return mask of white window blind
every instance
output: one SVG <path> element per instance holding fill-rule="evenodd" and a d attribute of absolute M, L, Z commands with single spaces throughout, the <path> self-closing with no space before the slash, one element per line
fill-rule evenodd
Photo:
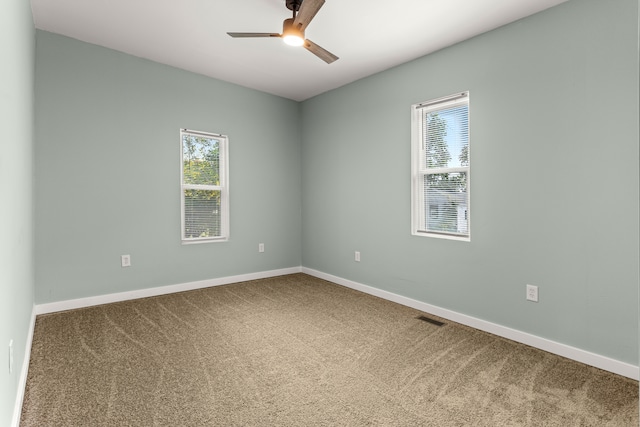
<path fill-rule="evenodd" d="M 181 141 L 181 196 L 182 218 L 182 239 L 184 243 L 227 240 L 229 235 L 228 202 L 228 163 L 227 158 L 228 140 L 226 136 L 203 132 L 182 129 L 180 133 Z"/>
<path fill-rule="evenodd" d="M 468 240 L 470 236 L 469 193 L 470 183 L 469 130 L 469 93 L 465 92 L 459 94 L 415 105 L 412 108 L 412 172 L 412 234 L 417 235 L 458 238 Z"/>

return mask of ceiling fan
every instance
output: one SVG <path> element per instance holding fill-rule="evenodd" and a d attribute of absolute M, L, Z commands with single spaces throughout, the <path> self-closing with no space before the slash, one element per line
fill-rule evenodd
<path fill-rule="evenodd" d="M 275 37 L 282 38 L 288 44 L 295 46 L 302 46 L 324 61 L 329 64 L 340 58 L 309 40 L 305 39 L 304 32 L 306 28 L 319 10 L 325 2 L 325 0 L 285 0 L 287 8 L 293 12 L 293 17 L 284 20 L 282 34 L 274 33 L 257 33 L 235 32 L 227 32 L 229 36 L 236 38 L 267 37 Z"/>

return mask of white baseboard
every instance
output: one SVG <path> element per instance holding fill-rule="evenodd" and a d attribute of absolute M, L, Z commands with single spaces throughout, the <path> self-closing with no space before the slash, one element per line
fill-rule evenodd
<path fill-rule="evenodd" d="M 626 377 L 636 380 L 640 379 L 640 368 L 636 366 L 517 330 L 409 298 L 336 276 L 305 267 L 288 268 L 186 283 L 104 295 L 36 305 L 34 311 L 29 339 L 28 348 L 31 349 L 31 338 L 33 334 L 33 323 L 36 315 L 123 301 L 229 284 L 302 272 L 325 280 L 422 311 L 521 343 Z M 28 369 L 28 355 L 21 378 L 26 384 L 26 369 Z"/>
<path fill-rule="evenodd" d="M 26 341 L 23 361 L 19 379 L 18 382 L 18 392 L 16 397 L 11 426 L 14 427 L 19 427 L 25 391 L 27 379 L 33 337 L 35 325 L 36 313 L 36 306 L 34 305 L 32 309 L 29 328 Z"/>
<path fill-rule="evenodd" d="M 137 290 L 76 299 L 36 305 L 36 315 L 44 314 L 111 303 L 135 299 L 162 295 L 235 283 L 297 273 L 302 271 L 301 267 L 288 268 L 226 277 L 151 288 Z"/>
<path fill-rule="evenodd" d="M 303 267 L 302 272 L 334 283 L 410 307 L 425 312 L 499 336 L 586 364 L 601 369 L 636 380 L 640 379 L 640 370 L 638 366 L 633 365 L 540 337 L 456 312 L 359 283 L 311 269 Z"/>

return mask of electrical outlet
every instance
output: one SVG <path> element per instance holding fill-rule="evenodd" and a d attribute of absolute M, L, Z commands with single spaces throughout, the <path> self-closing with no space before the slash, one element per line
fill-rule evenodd
<path fill-rule="evenodd" d="M 13 340 L 10 340 L 9 345 L 9 373 L 11 374 L 13 371 L 14 356 L 13 349 Z"/>
<path fill-rule="evenodd" d="M 534 302 L 538 302 L 538 286 L 526 284 L 526 300 Z"/>
<path fill-rule="evenodd" d="M 361 258 L 360 256 L 360 252 L 359 251 L 355 251 L 355 260 L 356 262 L 360 262 Z"/>
<path fill-rule="evenodd" d="M 130 255 L 121 255 L 121 266 L 124 267 L 130 267 L 131 265 L 131 259 Z"/>
<path fill-rule="evenodd" d="M 265 251 L 265 247 L 264 243 L 259 243 L 258 247 L 258 251 L 261 253 L 263 253 Z"/>

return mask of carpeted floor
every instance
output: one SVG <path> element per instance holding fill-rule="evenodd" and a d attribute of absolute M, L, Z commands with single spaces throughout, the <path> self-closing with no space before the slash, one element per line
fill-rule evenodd
<path fill-rule="evenodd" d="M 37 317 L 21 422 L 21 426 L 424 426 L 638 426 L 638 382 L 450 322 L 440 327 L 416 318 L 424 313 L 302 274 L 291 275 L 52 314 Z"/>

